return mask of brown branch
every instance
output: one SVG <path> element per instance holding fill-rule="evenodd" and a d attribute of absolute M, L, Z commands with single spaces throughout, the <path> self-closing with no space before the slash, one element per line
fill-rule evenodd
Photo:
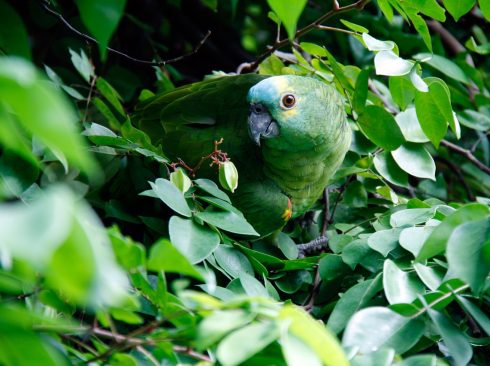
<path fill-rule="evenodd" d="M 463 156 L 467 159 L 473 164 L 485 173 L 490 174 L 490 168 L 478 160 L 471 152 L 471 151 L 463 148 L 446 140 L 442 140 L 440 144 L 457 153 Z"/>
<path fill-rule="evenodd" d="M 457 38 L 452 35 L 441 23 L 435 20 L 429 20 L 427 23 L 428 27 L 434 32 L 438 34 L 441 38 L 441 39 L 446 45 L 453 54 L 456 54 L 466 52 L 466 48 L 459 42 Z M 469 53 L 466 57 L 466 61 L 470 66 L 474 67 L 474 61 Z"/>
<path fill-rule="evenodd" d="M 145 339 L 132 337 L 127 335 L 124 335 L 96 327 L 91 329 L 92 333 L 100 337 L 112 340 L 122 344 L 124 348 L 129 348 L 133 347 L 137 348 L 141 351 L 140 347 L 144 345 L 154 345 L 160 340 L 154 339 Z M 211 360 L 208 356 L 199 353 L 186 346 L 174 345 L 173 350 L 174 352 L 188 355 L 193 358 L 201 360 L 210 362 Z M 106 354 L 102 354 L 93 359 L 93 360 L 102 358 L 107 356 Z M 115 351 L 112 347 L 109 351 Z M 164 339 L 167 341 L 169 339 Z"/>
<path fill-rule="evenodd" d="M 297 39 L 322 25 L 327 20 L 337 15 L 354 10 L 362 10 L 370 0 L 359 0 L 350 5 L 340 7 L 337 1 L 333 0 L 333 8 L 329 11 L 321 16 L 312 23 L 297 31 L 294 36 L 294 39 Z M 240 71 L 250 72 L 254 71 L 262 61 L 279 49 L 289 44 L 291 39 L 285 37 L 284 39 L 277 41 L 271 46 L 254 61 L 251 63 L 240 67 Z"/>
<path fill-rule="evenodd" d="M 174 63 L 180 61 L 197 53 L 199 50 L 207 40 L 211 34 L 211 31 L 208 31 L 198 44 L 197 44 L 193 50 L 185 54 L 171 59 L 160 61 L 152 61 L 140 59 L 129 55 L 123 52 L 116 49 L 110 47 L 106 47 L 108 51 L 121 56 L 131 61 L 136 63 L 145 64 L 151 66 L 164 66 L 167 64 Z M 62 14 L 50 8 L 50 0 L 43 0 L 43 6 L 48 12 L 56 17 L 68 28 L 79 36 L 83 38 L 96 44 L 100 43 L 94 38 L 80 31 L 70 24 L 62 15 Z"/>

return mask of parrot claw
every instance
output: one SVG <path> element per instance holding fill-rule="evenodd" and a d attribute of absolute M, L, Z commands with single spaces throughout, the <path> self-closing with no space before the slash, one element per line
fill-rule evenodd
<path fill-rule="evenodd" d="M 319 237 L 307 243 L 299 244 L 297 245 L 298 251 L 298 258 L 303 258 L 308 254 L 320 252 L 321 250 L 326 249 L 328 243 L 328 239 L 327 236 L 319 236 Z"/>

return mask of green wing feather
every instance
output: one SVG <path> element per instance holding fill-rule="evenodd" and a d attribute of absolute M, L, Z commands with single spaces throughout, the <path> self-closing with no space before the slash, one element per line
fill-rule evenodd
<path fill-rule="evenodd" d="M 161 143 L 165 153 L 175 161 L 179 158 L 190 166 L 195 166 L 203 156 L 208 155 L 214 149 L 214 142 L 224 138 L 220 148 L 227 153 L 239 170 L 239 187 L 231 197 L 234 205 L 242 211 L 247 219 L 263 237 L 283 227 L 285 222 L 282 216 L 288 207 L 288 198 L 273 181 L 263 175 L 262 159 L 259 149 L 249 138 L 247 127 L 248 105 L 245 97 L 251 87 L 267 76 L 251 74 L 245 75 L 222 77 L 188 85 L 146 100 L 137 106 L 133 121 L 157 143 Z M 197 175 L 217 180 L 217 169 L 211 169 L 204 163 Z"/>

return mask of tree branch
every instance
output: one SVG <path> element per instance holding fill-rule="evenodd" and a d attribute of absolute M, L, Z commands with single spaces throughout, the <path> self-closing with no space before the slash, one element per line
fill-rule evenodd
<path fill-rule="evenodd" d="M 323 27 L 322 23 L 334 16 L 353 10 L 360 10 L 364 8 L 366 4 L 370 2 L 370 0 L 359 0 L 350 5 L 340 7 L 337 1 L 334 0 L 332 9 L 318 18 L 312 23 L 297 31 L 294 36 L 294 39 L 297 39 L 308 33 L 314 29 L 318 29 L 319 27 Z M 251 72 L 255 70 L 262 61 L 279 49 L 289 44 L 291 39 L 285 37 L 284 39 L 277 41 L 263 53 L 254 61 L 239 68 L 240 71 Z M 327 27 L 332 31 L 331 27 Z"/>
<path fill-rule="evenodd" d="M 185 54 L 171 59 L 160 61 L 153 61 L 140 59 L 129 55 L 123 52 L 113 48 L 107 47 L 108 51 L 119 55 L 131 61 L 136 63 L 145 64 L 151 66 L 164 66 L 167 64 L 174 63 L 182 60 L 197 53 L 199 50 L 207 40 L 211 34 L 210 29 L 208 31 L 198 44 L 197 44 L 193 50 Z M 56 17 L 68 28 L 79 36 L 83 38 L 96 44 L 100 43 L 94 38 L 80 31 L 70 24 L 62 15 L 62 14 L 50 8 L 50 0 L 43 0 L 43 6 L 48 12 Z"/>
<path fill-rule="evenodd" d="M 446 140 L 442 140 L 440 144 L 457 153 L 467 158 L 470 162 L 476 166 L 485 173 L 490 174 L 490 168 L 481 162 L 473 155 L 471 151 L 463 148 Z"/>

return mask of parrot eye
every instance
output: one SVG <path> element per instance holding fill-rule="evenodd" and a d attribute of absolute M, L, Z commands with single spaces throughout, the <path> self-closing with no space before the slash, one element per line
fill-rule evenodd
<path fill-rule="evenodd" d="M 286 109 L 289 109 L 295 106 L 296 102 L 296 99 L 294 95 L 292 94 L 287 94 L 283 96 L 281 102 L 281 106 Z"/>

